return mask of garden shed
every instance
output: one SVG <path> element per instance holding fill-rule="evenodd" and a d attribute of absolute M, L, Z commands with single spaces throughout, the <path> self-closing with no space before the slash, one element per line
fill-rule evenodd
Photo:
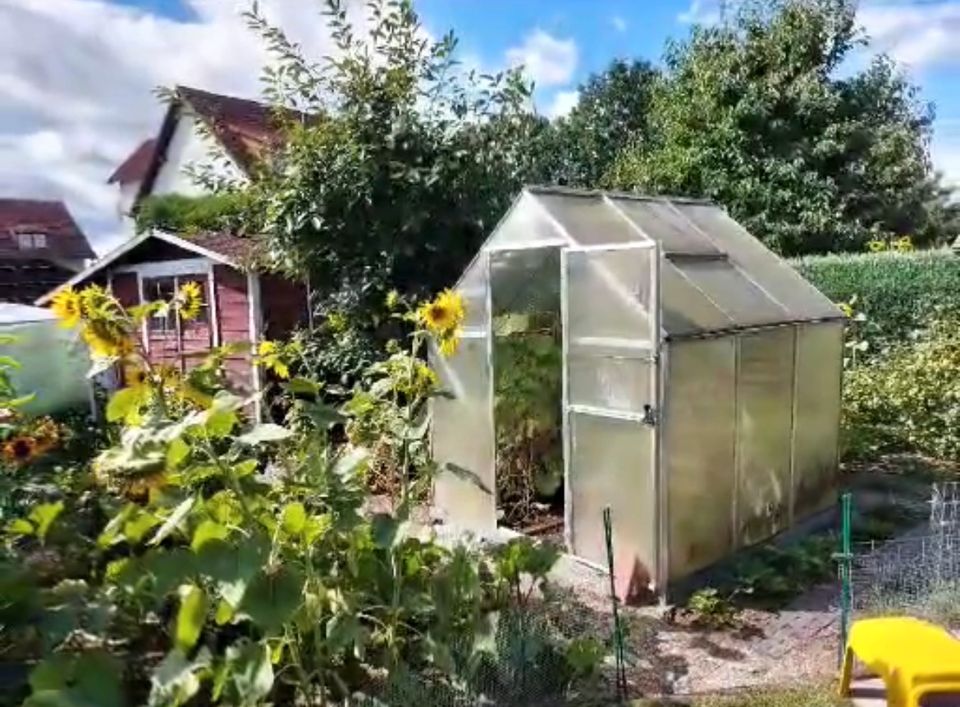
<path fill-rule="evenodd" d="M 203 304 L 198 317 L 184 322 L 174 311 L 163 317 L 152 317 L 143 323 L 140 343 L 146 356 L 154 363 L 168 364 L 184 370 L 201 362 L 212 347 L 230 344 L 244 345 L 225 359 L 225 371 L 233 388 L 243 393 L 259 393 L 263 387 L 263 371 L 253 363 L 249 347 L 262 340 L 280 338 L 309 323 L 308 289 L 305 283 L 295 282 L 277 275 L 260 271 L 253 256 L 254 243 L 252 239 L 227 233 L 202 232 L 183 237 L 153 229 L 129 239 L 60 286 L 37 300 L 36 305 L 46 305 L 61 288 L 68 287 L 82 288 L 92 282 L 108 288 L 125 307 L 160 299 L 169 300 L 186 282 L 196 282 L 201 287 Z M 260 401 L 257 397 L 255 415 L 261 416 Z"/>
<path fill-rule="evenodd" d="M 549 188 L 528 188 L 518 197 L 456 284 L 467 308 L 463 337 L 455 355 L 435 358 L 447 396 L 434 400 L 433 449 L 444 469 L 436 483 L 435 502 L 449 524 L 488 535 L 503 517 L 501 474 L 510 472 L 511 441 L 525 425 L 511 418 L 508 400 L 519 388 L 504 388 L 506 361 L 557 366 L 555 456 L 560 467 L 563 531 L 568 551 L 586 562 L 606 567 L 603 509 L 610 506 L 617 575 L 655 592 L 743 547 L 770 537 L 831 503 L 837 472 L 844 316 L 829 300 L 715 204 L 703 201 Z M 517 337 L 539 336 L 539 344 L 518 354 Z M 540 396 L 551 385 L 538 382 L 520 390 Z M 544 435 L 525 449 L 544 454 Z M 544 339 L 555 341 L 555 356 L 545 355 Z"/>

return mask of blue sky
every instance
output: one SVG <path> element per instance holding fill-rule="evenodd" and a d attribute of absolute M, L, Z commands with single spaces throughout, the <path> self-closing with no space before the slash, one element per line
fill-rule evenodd
<path fill-rule="evenodd" d="M 0 0 L 0 147 L 0 196 L 64 199 L 98 250 L 124 236 L 116 210 L 117 193 L 105 180 L 140 141 L 156 133 L 164 110 L 152 93 L 156 87 L 181 83 L 231 95 L 258 97 L 259 73 L 266 59 L 261 41 L 250 33 L 238 15 L 250 0 Z M 460 39 L 461 58 L 468 64 L 493 72 L 522 62 L 537 84 L 536 105 L 544 115 L 561 115 L 575 103 L 577 86 L 591 73 L 602 70 L 614 57 L 641 57 L 658 62 L 667 39 L 686 37 L 692 22 L 716 22 L 721 0 L 415 0 L 427 30 L 435 37 L 452 28 Z M 894 55 L 922 88 L 922 97 L 937 104 L 933 160 L 952 183 L 960 184 L 960 0 L 861 0 L 857 18 L 874 39 L 874 47 Z M 330 52 L 331 42 L 317 13 L 322 0 L 260 0 L 263 10 L 303 45 L 310 57 Z M 365 0 L 344 0 L 361 8 Z"/>

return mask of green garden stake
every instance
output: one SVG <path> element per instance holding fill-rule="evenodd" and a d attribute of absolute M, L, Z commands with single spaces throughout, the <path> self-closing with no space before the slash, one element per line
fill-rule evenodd
<path fill-rule="evenodd" d="M 852 562 L 853 558 L 851 542 L 852 522 L 852 494 L 848 492 L 841 495 L 841 541 L 840 552 L 835 555 L 838 565 L 840 584 L 840 637 L 838 649 L 838 661 L 842 662 L 846 648 L 851 618 L 853 589 L 852 584 Z"/>
<path fill-rule="evenodd" d="M 627 684 L 625 662 L 624 638 L 619 614 L 618 601 L 615 583 L 611 509 L 607 506 L 603 511 L 603 518 L 608 568 L 610 579 L 611 602 L 614 627 L 613 639 L 615 659 L 617 691 L 619 700 L 625 700 L 627 696 Z"/>

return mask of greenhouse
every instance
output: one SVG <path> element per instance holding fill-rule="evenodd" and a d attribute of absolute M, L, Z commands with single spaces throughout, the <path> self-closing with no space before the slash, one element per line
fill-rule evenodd
<path fill-rule="evenodd" d="M 713 203 L 703 201 L 529 187 L 517 199 L 456 284 L 466 306 L 465 332 L 455 355 L 435 358 L 447 395 L 434 401 L 433 448 L 443 470 L 436 483 L 435 502 L 449 524 L 483 535 L 503 524 L 525 531 L 550 525 L 551 511 L 570 553 L 601 568 L 608 565 L 602 511 L 611 508 L 615 560 L 660 594 L 673 582 L 721 559 L 734 550 L 768 538 L 830 503 L 836 483 L 844 316 L 835 305 Z"/>

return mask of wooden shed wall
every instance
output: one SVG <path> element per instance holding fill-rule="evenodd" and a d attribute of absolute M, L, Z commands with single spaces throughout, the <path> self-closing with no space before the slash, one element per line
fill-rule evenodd
<path fill-rule="evenodd" d="M 240 343 L 250 345 L 254 337 L 250 329 L 250 317 L 248 283 L 246 274 L 224 265 L 213 265 L 217 319 L 219 323 L 220 344 Z M 233 385 L 239 390 L 249 392 L 253 389 L 253 372 L 249 353 L 235 355 L 228 358 L 225 366 L 228 377 Z"/>

